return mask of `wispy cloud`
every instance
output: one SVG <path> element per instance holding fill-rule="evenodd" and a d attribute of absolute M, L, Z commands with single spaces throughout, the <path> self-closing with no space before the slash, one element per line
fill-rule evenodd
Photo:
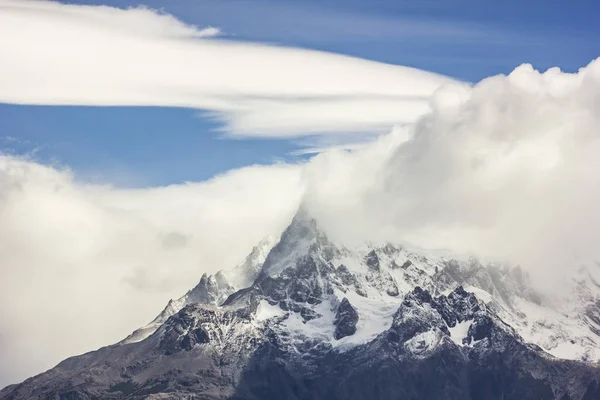
<path fill-rule="evenodd" d="M 9 135 L 0 136 L 0 156 L 8 154 L 9 155 L 18 155 L 23 158 L 30 159 L 34 159 L 36 155 L 43 147 L 42 145 L 33 142 L 29 140 L 16 137 Z"/>
<path fill-rule="evenodd" d="M 359 149 L 378 138 L 381 134 L 374 133 L 370 134 L 364 133 L 349 133 L 345 134 L 331 135 L 324 134 L 309 136 L 297 139 L 295 141 L 299 148 L 291 153 L 293 155 L 312 155 L 331 150 L 354 150 Z"/>
<path fill-rule="evenodd" d="M 428 97 L 439 87 L 452 79 L 423 71 L 324 52 L 223 40 L 212 37 L 219 32 L 213 28 L 200 29 L 184 24 L 170 15 L 143 8 L 126 9 L 68 5 L 48 2 L 0 0 L 0 36 L 14 38 L 0 43 L 0 102 L 23 104 L 86 105 L 138 105 L 188 107 L 208 110 L 223 123 L 225 131 L 231 135 L 280 137 L 329 132 L 385 132 L 394 124 L 410 122 L 429 110 Z"/>

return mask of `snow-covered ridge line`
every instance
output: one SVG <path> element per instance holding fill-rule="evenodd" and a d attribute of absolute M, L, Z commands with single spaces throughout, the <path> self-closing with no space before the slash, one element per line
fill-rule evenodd
<path fill-rule="evenodd" d="M 555 309 L 531 289 L 527 275 L 518 267 L 482 263 L 473 258 L 461 259 L 412 251 L 403 246 L 367 244 L 354 249 L 333 243 L 310 217 L 302 216 L 294 219 L 277 244 L 268 251 L 257 250 L 239 266 L 239 275 L 231 276 L 229 271 L 203 276 L 198 285 L 179 300 L 172 301 L 157 319 L 128 338 L 127 345 L 119 344 L 65 360 L 49 372 L 0 391 L 0 399 L 49 398 L 59 396 L 80 400 L 92 398 L 184 398 L 239 399 L 276 398 L 389 399 L 401 393 L 430 393 L 426 398 L 456 400 L 465 398 L 514 399 L 565 399 L 581 400 L 600 397 L 600 368 L 595 364 L 598 335 L 592 328 L 600 325 L 600 304 L 594 284 L 581 279 L 568 305 L 570 312 Z M 237 289 L 232 285 L 250 281 L 246 288 Z M 345 382 L 339 388 L 330 382 Z"/>
<path fill-rule="evenodd" d="M 600 323 L 600 290 L 588 280 L 580 282 L 561 309 L 547 302 L 531 287 L 527 274 L 521 268 L 498 263 L 483 263 L 476 258 L 465 256 L 456 256 L 444 251 L 428 251 L 403 245 L 366 243 L 353 249 L 331 242 L 305 210 L 301 210 L 279 239 L 269 238 L 261 242 L 241 264 L 230 270 L 203 276 L 198 285 L 178 300 L 172 301 L 154 321 L 130 335 L 123 343 L 140 341 L 152 334 L 170 317 L 189 304 L 209 304 L 219 306 L 226 302 L 229 308 L 257 302 L 258 319 L 287 315 L 277 327 L 298 338 L 298 343 L 309 337 L 318 338 L 341 350 L 369 342 L 392 326 L 394 314 L 403 302 L 405 295 L 419 286 L 434 296 L 447 295 L 462 286 L 490 308 L 507 324 L 516 330 L 527 342 L 536 344 L 555 357 L 591 361 L 600 360 Z M 343 301 L 347 302 L 357 314 L 357 321 L 349 329 L 353 334 L 340 336 L 336 332 L 336 310 Z"/>
<path fill-rule="evenodd" d="M 252 284 L 270 251 L 279 239 L 275 236 L 269 236 L 258 243 L 244 260 L 232 269 L 219 271 L 213 275 L 203 274 L 198 284 L 184 295 L 176 300 L 171 299 L 161 313 L 150 323 L 136 330 L 120 343 L 134 343 L 143 340 L 152 334 L 170 317 L 187 305 L 198 303 L 220 305 L 228 295 L 240 289 L 246 288 Z"/>

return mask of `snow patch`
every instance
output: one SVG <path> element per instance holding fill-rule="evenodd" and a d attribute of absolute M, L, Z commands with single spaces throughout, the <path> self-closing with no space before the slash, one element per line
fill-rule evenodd
<path fill-rule="evenodd" d="M 288 317 L 281 324 L 287 331 L 301 338 L 308 337 L 321 339 L 325 341 L 332 341 L 335 328 L 334 324 L 335 314 L 333 310 L 334 308 L 331 301 L 323 301 L 312 309 L 314 311 L 320 315 L 319 317 L 306 321 L 305 322 L 300 313 L 291 312 Z"/>
<path fill-rule="evenodd" d="M 427 331 L 416 335 L 412 338 L 405 342 L 406 349 L 413 353 L 419 354 L 427 351 L 433 349 L 438 346 L 443 336 L 442 332 L 434 328 Z"/>
<path fill-rule="evenodd" d="M 468 336 L 468 331 L 470 327 L 474 320 L 466 320 L 458 323 L 453 327 L 448 327 L 450 333 L 450 337 L 455 344 L 462 346 L 463 344 L 463 339 Z"/>
<path fill-rule="evenodd" d="M 340 298 L 347 297 L 350 303 L 357 311 L 359 317 L 356 333 L 333 342 L 334 347 L 342 349 L 353 347 L 356 345 L 369 342 L 381 333 L 389 329 L 392 324 L 394 315 L 401 303 L 401 299 L 392 297 L 385 295 L 372 298 L 366 298 L 359 295 L 352 291 L 346 293 L 342 293 L 336 290 L 336 295 Z"/>
<path fill-rule="evenodd" d="M 548 352 L 554 356 L 558 358 L 567 359 L 585 359 L 588 351 L 578 343 L 574 341 L 566 341 L 559 344 Z"/>
<path fill-rule="evenodd" d="M 254 318 L 257 321 L 261 322 L 270 319 L 283 316 L 287 313 L 277 305 L 273 305 L 269 304 L 266 300 L 261 300 L 257 308 Z"/>

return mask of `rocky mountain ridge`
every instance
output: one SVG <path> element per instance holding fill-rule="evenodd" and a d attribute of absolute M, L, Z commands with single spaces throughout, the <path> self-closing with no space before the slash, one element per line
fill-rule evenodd
<path fill-rule="evenodd" d="M 198 285 L 181 298 L 171 302 L 155 320 L 117 344 L 66 360 L 50 371 L 0 391 L 1 399 L 42 398 L 87 399 L 99 398 L 240 399 L 552 399 L 600 399 L 600 369 L 597 364 L 597 293 L 590 281 L 579 281 L 587 300 L 570 306 L 574 313 L 567 317 L 558 310 L 548 310 L 543 298 L 529 286 L 527 275 L 519 268 L 495 264 L 484 265 L 473 258 L 459 259 L 433 253 L 417 252 L 391 244 L 351 249 L 331 242 L 309 215 L 301 211 L 279 238 L 261 243 L 239 267 L 210 276 L 204 274 Z M 548 352 L 566 347 L 577 349 L 569 353 L 573 361 L 555 357 Z"/>

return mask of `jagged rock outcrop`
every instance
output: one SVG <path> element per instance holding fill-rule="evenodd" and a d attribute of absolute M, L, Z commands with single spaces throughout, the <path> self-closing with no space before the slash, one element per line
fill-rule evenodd
<path fill-rule="evenodd" d="M 350 303 L 347 298 L 344 297 L 341 302 L 336 312 L 334 323 L 335 326 L 334 337 L 337 341 L 338 340 L 344 337 L 353 335 L 356 331 L 356 325 L 359 319 L 358 313 Z"/>

